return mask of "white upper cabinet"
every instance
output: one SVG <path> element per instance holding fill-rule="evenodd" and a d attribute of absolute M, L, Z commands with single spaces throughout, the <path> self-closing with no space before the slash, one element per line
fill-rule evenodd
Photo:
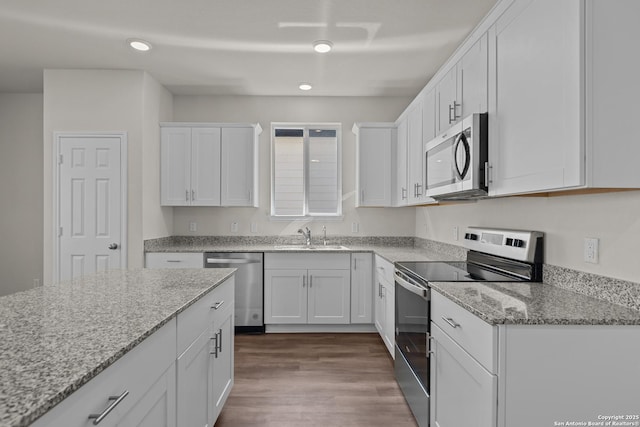
<path fill-rule="evenodd" d="M 406 206 L 408 202 L 408 140 L 407 127 L 408 125 L 406 117 L 400 120 L 397 124 L 396 159 L 396 176 L 394 196 L 395 196 L 395 206 Z"/>
<path fill-rule="evenodd" d="M 459 61 L 453 65 L 437 84 L 436 91 L 437 116 L 436 121 L 436 133 L 440 134 L 465 117 L 474 113 L 482 113 L 487 111 L 488 85 L 488 62 L 487 35 L 484 34 L 469 48 L 464 53 Z"/>
<path fill-rule="evenodd" d="M 408 124 L 407 129 L 408 139 L 408 181 L 409 185 L 408 194 L 409 204 L 416 204 L 420 202 L 424 193 L 423 166 L 422 157 L 424 156 L 422 135 L 423 131 L 423 106 L 422 99 L 418 99 L 411 108 L 408 114 Z"/>
<path fill-rule="evenodd" d="M 220 173 L 219 168 L 212 165 L 220 165 L 220 128 L 213 127 L 209 128 L 169 127 L 163 127 L 161 131 L 161 204 L 167 206 L 187 206 L 191 205 L 210 206 L 216 206 L 220 204 Z"/>
<path fill-rule="evenodd" d="M 356 207 L 374 206 L 381 207 L 392 206 L 392 166 L 395 162 L 395 149 L 394 145 L 395 133 L 395 125 L 391 123 L 355 123 L 353 129 L 356 138 L 357 161 L 356 168 Z"/>
<path fill-rule="evenodd" d="M 550 0 L 517 0 L 497 19 L 489 31 L 490 73 L 489 123 L 490 195 L 503 195 L 583 188 L 639 188 L 640 182 L 636 161 L 640 154 L 640 145 L 628 136 L 629 119 L 640 115 L 640 85 L 633 84 L 640 72 L 640 56 L 630 53 L 637 51 L 637 37 L 634 17 L 640 16 L 640 2 L 625 0 L 577 0 L 557 2 Z"/>
<path fill-rule="evenodd" d="M 499 18 L 489 33 L 495 64 L 491 76 L 495 89 L 489 113 L 490 157 L 490 195 L 498 195 L 541 191 L 580 186 L 584 183 L 581 120 L 582 116 L 581 91 L 583 80 L 581 73 L 581 1 L 552 2 L 547 0 L 517 1 Z"/>
<path fill-rule="evenodd" d="M 205 124 L 175 123 L 163 123 L 161 129 L 161 205 L 169 206 L 258 206 L 257 190 L 258 162 L 258 136 L 261 130 L 259 125 Z"/>
<path fill-rule="evenodd" d="M 254 128 L 250 127 L 239 128 L 222 128 L 222 179 L 221 206 L 258 206 L 257 184 L 255 181 L 258 175 L 256 158 L 257 154 L 257 139 Z"/>

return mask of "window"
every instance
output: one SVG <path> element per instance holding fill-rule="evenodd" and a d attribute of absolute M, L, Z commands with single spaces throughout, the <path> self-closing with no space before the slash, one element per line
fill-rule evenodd
<path fill-rule="evenodd" d="M 306 125 L 284 124 L 272 124 L 272 161 L 271 216 L 276 217 L 290 217 L 342 216 L 341 192 L 341 165 L 340 124 Z"/>

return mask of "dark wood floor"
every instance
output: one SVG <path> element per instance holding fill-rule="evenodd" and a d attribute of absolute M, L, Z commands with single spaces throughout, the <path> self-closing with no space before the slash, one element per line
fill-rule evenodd
<path fill-rule="evenodd" d="M 394 379 L 393 362 L 378 334 L 266 334 L 262 335 L 237 335 L 235 350 L 235 386 L 215 426 L 220 427 L 255 426 L 293 427 L 310 426 L 417 427 L 413 417 Z"/>

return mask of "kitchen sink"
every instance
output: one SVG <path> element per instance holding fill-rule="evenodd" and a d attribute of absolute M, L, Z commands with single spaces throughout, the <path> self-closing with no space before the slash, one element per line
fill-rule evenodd
<path fill-rule="evenodd" d="M 321 251 L 325 250 L 328 251 L 345 250 L 349 250 L 349 248 L 341 245 L 277 245 L 273 249 L 280 250 L 285 250 L 298 251 L 302 250 L 317 251 Z"/>

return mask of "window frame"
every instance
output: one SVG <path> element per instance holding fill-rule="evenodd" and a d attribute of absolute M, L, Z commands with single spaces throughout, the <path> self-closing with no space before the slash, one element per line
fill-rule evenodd
<path fill-rule="evenodd" d="M 311 220 L 315 219 L 330 220 L 341 220 L 343 216 L 342 171 L 342 123 L 334 122 L 313 123 L 307 122 L 271 122 L 270 147 L 270 218 L 273 220 Z M 303 175 L 304 179 L 303 192 L 304 192 L 303 215 L 275 215 L 275 133 L 276 129 L 303 129 Z M 308 197 L 309 191 L 309 167 L 310 163 L 309 154 L 309 146 L 310 142 L 309 131 L 311 129 L 336 130 L 336 135 L 337 187 L 336 189 L 338 200 L 337 212 L 329 214 L 310 214 Z"/>

